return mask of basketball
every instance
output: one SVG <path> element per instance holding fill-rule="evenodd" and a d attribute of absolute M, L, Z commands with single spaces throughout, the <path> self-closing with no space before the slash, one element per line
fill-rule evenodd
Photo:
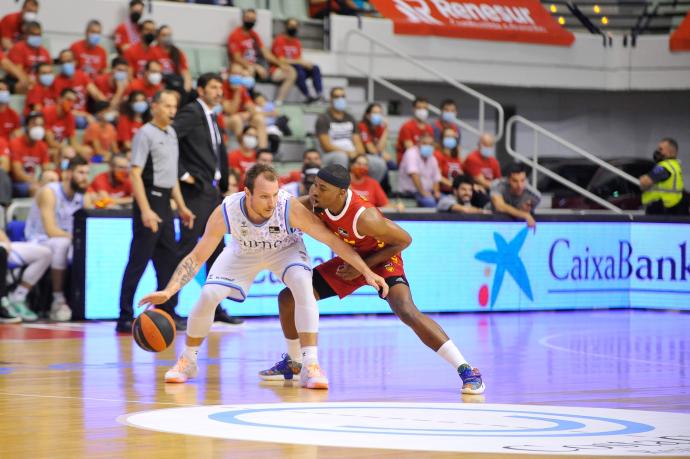
<path fill-rule="evenodd" d="M 175 324 L 169 314 L 159 309 L 145 310 L 133 323 L 132 330 L 134 341 L 143 349 L 150 352 L 160 352 L 166 349 L 171 345 L 175 338 L 176 332 Z"/>

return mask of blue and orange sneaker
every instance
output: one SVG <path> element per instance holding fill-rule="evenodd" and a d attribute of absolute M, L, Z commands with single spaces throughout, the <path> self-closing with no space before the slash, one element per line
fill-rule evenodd
<path fill-rule="evenodd" d="M 258 374 L 261 379 L 266 381 L 287 380 L 292 380 L 294 376 L 299 376 L 302 368 L 302 364 L 298 362 L 293 361 L 287 353 L 281 355 L 282 360 L 278 361 L 274 366 L 269 369 L 260 371 Z"/>
<path fill-rule="evenodd" d="M 476 368 L 472 368 L 469 364 L 463 364 L 457 369 L 463 383 L 462 388 L 462 393 L 475 395 L 482 394 L 485 390 L 485 388 L 480 371 Z"/>

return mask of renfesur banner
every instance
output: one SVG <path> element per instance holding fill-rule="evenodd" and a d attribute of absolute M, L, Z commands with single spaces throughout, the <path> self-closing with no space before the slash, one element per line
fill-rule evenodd
<path fill-rule="evenodd" d="M 684 19 L 670 36 L 669 45 L 671 51 L 676 52 L 690 51 L 690 13 L 689 11 Z"/>
<path fill-rule="evenodd" d="M 613 222 L 539 222 L 536 231 L 529 230 L 520 222 L 399 221 L 400 225 L 412 235 L 413 243 L 403 254 L 405 268 L 415 302 L 421 310 L 431 312 L 542 310 L 614 308 L 650 308 L 690 310 L 690 224 L 672 224 Z M 87 222 L 85 294 L 86 317 L 92 319 L 117 319 L 120 284 L 127 259 L 131 233 L 131 221 L 125 218 L 89 218 Z M 238 315 L 277 315 L 277 295 L 284 286 L 275 274 L 263 272 L 258 275 L 244 303 L 223 302 L 231 313 Z M 318 303 L 322 314 L 388 313 L 390 309 L 371 287 L 363 287 L 353 295 L 342 300 L 333 298 Z M 201 273 L 183 289 L 177 311 L 185 317 L 196 302 L 205 280 Z M 330 259 L 333 255 L 328 247 L 309 238 L 305 238 L 313 266 Z M 135 294 L 135 303 L 145 294 L 156 289 L 155 271 L 149 265 Z"/>
<path fill-rule="evenodd" d="M 412 35 L 434 35 L 448 37 L 518 42 L 564 46 L 570 46 L 574 41 L 574 35 L 560 26 L 538 0 L 493 0 L 489 1 L 475 0 L 371 0 L 371 2 L 382 15 L 394 21 L 394 33 Z"/>

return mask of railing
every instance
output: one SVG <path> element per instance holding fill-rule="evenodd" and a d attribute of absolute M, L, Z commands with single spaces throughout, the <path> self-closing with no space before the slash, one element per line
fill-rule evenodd
<path fill-rule="evenodd" d="M 596 156 L 569 142 L 540 126 L 520 116 L 512 116 L 506 124 L 506 136 L 505 143 L 507 152 L 515 158 L 532 167 L 532 184 L 536 189 L 537 181 L 537 171 L 560 183 L 602 206 L 619 214 L 624 214 L 623 210 L 600 197 L 544 167 L 538 163 L 539 153 L 539 136 L 548 138 L 571 151 L 587 159 L 614 174 L 634 184 L 639 186 L 639 179 L 634 177 L 604 161 Z M 513 147 L 515 136 L 515 127 L 518 122 L 532 129 L 534 138 L 533 150 L 531 158 L 517 152 Z"/>
<path fill-rule="evenodd" d="M 374 82 L 382 85 L 408 99 L 413 100 L 415 96 L 391 82 L 373 74 L 374 64 L 374 51 L 376 46 L 382 48 L 432 75 L 478 101 L 478 126 L 476 127 L 462 120 L 456 120 L 461 127 L 479 136 L 485 131 L 485 113 L 487 105 L 495 109 L 497 113 L 496 129 L 494 134 L 497 142 L 504 136 L 504 108 L 496 101 L 459 82 L 415 59 L 403 52 L 360 30 L 353 29 L 347 32 L 345 39 L 345 65 L 367 78 L 367 97 L 369 102 L 374 102 Z M 365 71 L 348 61 L 350 46 L 350 41 L 353 36 L 359 36 L 369 41 L 369 54 L 368 70 Z M 440 114 L 440 110 L 434 106 L 430 106 L 430 111 L 436 114 Z"/>

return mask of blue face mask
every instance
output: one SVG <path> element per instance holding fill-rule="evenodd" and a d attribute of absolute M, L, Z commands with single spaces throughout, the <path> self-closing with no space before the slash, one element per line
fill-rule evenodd
<path fill-rule="evenodd" d="M 42 36 L 38 35 L 29 35 L 26 40 L 28 45 L 33 48 L 37 48 L 41 46 L 42 42 Z"/>
<path fill-rule="evenodd" d="M 444 148 L 451 149 L 452 149 L 456 148 L 457 144 L 457 139 L 454 137 L 444 137 L 443 140 L 443 144 Z"/>
<path fill-rule="evenodd" d="M 243 76 L 241 75 L 235 74 L 231 74 L 228 79 L 230 85 L 234 86 L 238 86 L 243 84 Z"/>
<path fill-rule="evenodd" d="M 136 113 L 141 114 L 145 112 L 148 108 L 148 103 L 145 101 L 138 101 L 131 104 L 132 108 Z"/>
<path fill-rule="evenodd" d="M 64 171 L 65 171 L 69 168 L 70 160 L 66 158 L 63 158 L 60 163 L 60 169 Z"/>
<path fill-rule="evenodd" d="M 494 156 L 495 151 L 493 147 L 486 147 L 482 146 L 480 149 L 480 152 L 483 157 L 490 157 Z"/>
<path fill-rule="evenodd" d="M 217 115 L 223 112 L 223 108 L 221 104 L 217 104 L 212 107 L 212 112 Z"/>
<path fill-rule="evenodd" d="M 0 104 L 5 104 L 9 103 L 10 98 L 10 94 L 8 90 L 1 90 L 0 93 Z"/>
<path fill-rule="evenodd" d="M 255 80 L 253 77 L 249 76 L 246 76 L 242 77 L 242 84 L 245 88 L 249 89 L 253 88 L 255 84 Z"/>
<path fill-rule="evenodd" d="M 456 114 L 455 112 L 443 111 L 441 117 L 444 122 L 454 122 L 456 119 Z"/>
<path fill-rule="evenodd" d="M 372 124 L 372 125 L 377 126 L 381 124 L 383 120 L 383 118 L 381 114 L 376 113 L 372 113 L 370 116 L 370 120 Z"/>
<path fill-rule="evenodd" d="M 124 81 L 126 80 L 128 76 L 128 72 L 126 71 L 115 71 L 113 74 L 113 76 L 116 81 Z"/>
<path fill-rule="evenodd" d="M 75 66 L 74 62 L 66 62 L 61 65 L 61 71 L 65 76 L 70 77 L 74 75 L 75 71 Z"/>
<path fill-rule="evenodd" d="M 333 108 L 337 110 L 338 111 L 345 111 L 347 107 L 347 100 L 343 97 L 337 97 L 339 98 L 334 98 L 332 102 Z"/>
<path fill-rule="evenodd" d="M 99 44 L 101 40 L 101 35 L 97 33 L 89 33 L 87 36 L 87 40 L 90 45 L 95 46 Z"/>
<path fill-rule="evenodd" d="M 40 74 L 38 78 L 40 83 L 44 86 L 51 86 L 54 81 L 54 75 L 51 73 L 47 74 Z"/>
<path fill-rule="evenodd" d="M 424 144 L 419 147 L 419 150 L 422 157 L 427 158 L 433 155 L 433 151 L 434 151 L 433 145 Z"/>

